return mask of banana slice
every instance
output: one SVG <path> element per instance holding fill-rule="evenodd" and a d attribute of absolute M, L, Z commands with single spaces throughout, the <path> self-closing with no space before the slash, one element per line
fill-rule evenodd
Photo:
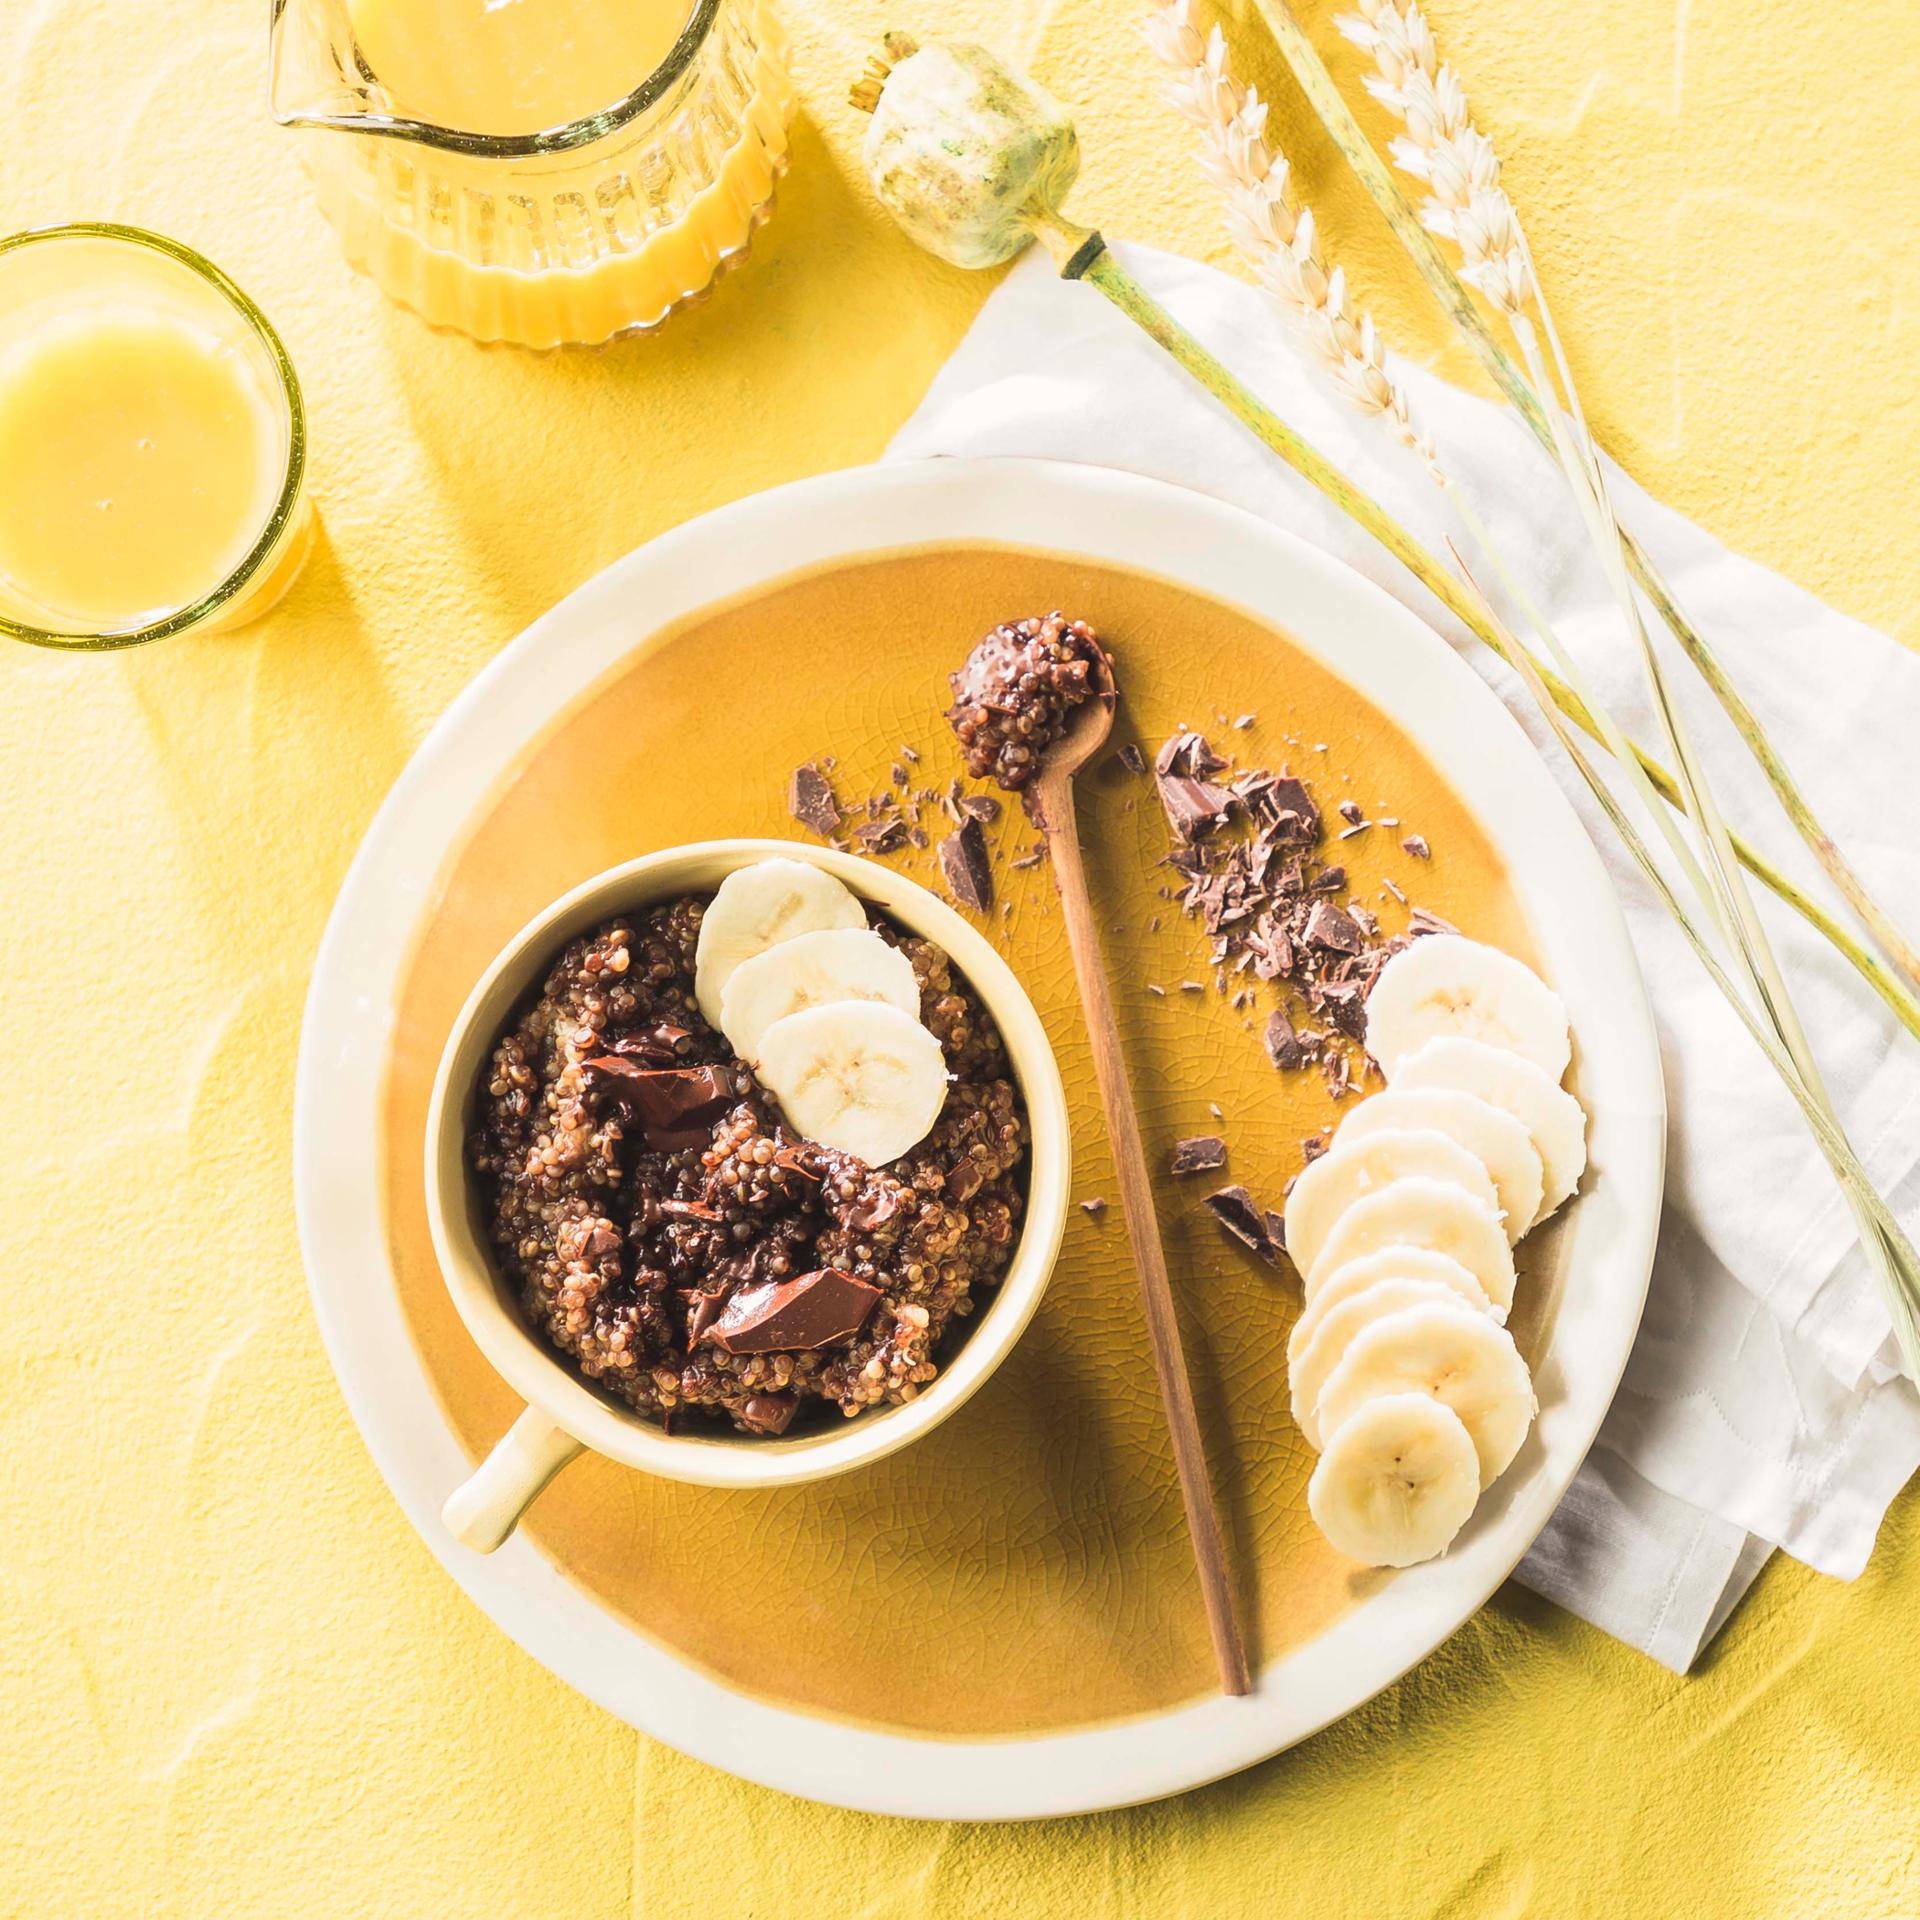
<path fill-rule="evenodd" d="M 1386 1278 L 1345 1299 L 1317 1318 L 1303 1340 L 1301 1336 L 1306 1317 L 1295 1328 L 1288 1347 L 1288 1372 L 1292 1416 L 1310 1445 L 1318 1449 L 1323 1443 L 1316 1416 L 1319 1394 L 1356 1336 L 1367 1326 L 1405 1308 L 1429 1304 L 1460 1306 L 1463 1298 L 1446 1284 L 1410 1278 Z"/>
<path fill-rule="evenodd" d="M 723 880 L 703 916 L 696 947 L 695 997 L 708 1023 L 719 1030 L 723 1017 L 722 994 L 728 979 L 739 965 L 781 942 L 814 930 L 859 928 L 867 925 L 864 905 L 843 883 L 819 867 L 786 858 L 769 858 L 736 870 Z"/>
<path fill-rule="evenodd" d="M 908 957 L 869 927 L 824 929 L 783 940 L 735 968 L 721 991 L 721 1029 L 737 1054 L 748 1060 L 756 1059 L 763 1034 L 774 1022 L 806 1007 L 851 1000 L 884 1002 L 918 1018 L 921 998 L 917 979 Z"/>
<path fill-rule="evenodd" d="M 1526 1365 L 1507 1330 L 1462 1306 L 1436 1303 L 1407 1306 L 1357 1331 L 1319 1393 L 1315 1414 L 1322 1435 L 1337 1437 L 1345 1422 L 1372 1399 L 1411 1392 L 1429 1394 L 1448 1405 L 1465 1425 L 1478 1458 L 1480 1488 L 1488 1487 L 1515 1457 L 1538 1407 Z"/>
<path fill-rule="evenodd" d="M 1481 1161 L 1449 1137 L 1434 1131 L 1381 1129 L 1335 1145 L 1333 1150 L 1308 1165 L 1295 1180 L 1284 1210 L 1286 1248 L 1302 1272 L 1313 1266 L 1320 1247 L 1336 1219 L 1353 1201 L 1402 1177 L 1419 1176 L 1455 1182 L 1498 1214 L 1498 1194 Z"/>
<path fill-rule="evenodd" d="M 1508 1112 L 1525 1126 L 1543 1163 L 1543 1198 L 1529 1228 L 1548 1218 L 1576 1189 L 1586 1166 L 1586 1117 L 1578 1102 L 1537 1067 L 1515 1055 L 1470 1039 L 1436 1038 L 1401 1064 L 1394 1090 L 1444 1088 L 1465 1092 Z"/>
<path fill-rule="evenodd" d="M 1399 1393 L 1371 1399 L 1343 1423 L 1317 1464 L 1308 1484 L 1308 1510 L 1334 1549 L 1369 1566 L 1406 1567 L 1435 1557 L 1445 1550 L 1473 1512 L 1479 1490 L 1478 1455 L 1465 1425 L 1450 1408 L 1425 1393 Z"/>
<path fill-rule="evenodd" d="M 927 1136 L 946 1099 L 948 1072 L 941 1044 L 919 1021 L 895 1006 L 879 1001 L 839 1001 L 803 1009 L 774 1022 L 761 1036 L 758 1077 L 777 1098 L 790 1124 L 807 1138 L 854 1155 L 875 1168 L 894 1161 Z"/>
<path fill-rule="evenodd" d="M 1354 1201 L 1333 1225 L 1304 1281 L 1306 1300 L 1311 1304 L 1324 1280 L 1346 1263 L 1392 1246 L 1424 1247 L 1451 1257 L 1468 1269 L 1493 1305 L 1503 1313 L 1513 1305 L 1515 1272 L 1512 1255 L 1494 1209 L 1452 1182 L 1411 1175 Z"/>
<path fill-rule="evenodd" d="M 1392 957 L 1380 971 L 1366 1002 L 1366 1046 L 1390 1082 L 1396 1079 L 1398 1064 L 1433 1039 L 1444 1035 L 1471 1038 L 1522 1055 L 1556 1081 L 1569 1065 L 1571 1053 L 1568 1018 L 1562 1001 L 1528 966 L 1501 950 L 1454 934 L 1422 935 Z"/>
<path fill-rule="evenodd" d="M 1460 1302 L 1502 1323 L 1506 1313 L 1493 1305 L 1471 1273 L 1449 1256 L 1424 1248 L 1395 1246 L 1350 1261 L 1327 1276 L 1292 1328 L 1288 1352 L 1307 1346 L 1326 1317 L 1340 1304 L 1384 1280 L 1414 1280 L 1448 1289 Z"/>
<path fill-rule="evenodd" d="M 1377 1132 L 1411 1129 L 1444 1133 L 1476 1156 L 1494 1184 L 1509 1244 L 1517 1243 L 1538 1216 L 1543 1194 L 1543 1164 L 1527 1130 L 1512 1114 L 1471 1094 L 1438 1088 L 1405 1089 L 1403 1084 L 1367 1098 L 1351 1109 L 1334 1136 L 1334 1150 Z"/>

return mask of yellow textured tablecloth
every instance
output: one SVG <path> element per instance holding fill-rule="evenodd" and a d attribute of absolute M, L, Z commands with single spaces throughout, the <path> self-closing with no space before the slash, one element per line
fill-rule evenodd
<path fill-rule="evenodd" d="M 9 652 L 0 681 L 5 930 L 0 1059 L 0 1915 L 109 1916 L 889 1914 L 1887 1915 L 1920 1913 L 1920 1497 L 1909 1491 L 1852 1588 L 1777 1561 L 1697 1676 L 1685 1682 L 1512 1589 L 1400 1686 L 1293 1755 L 1186 1799 L 1122 1815 L 1018 1829 L 936 1828 L 833 1813 L 733 1782 L 637 1736 L 548 1677 L 463 1600 L 403 1521 L 348 1421 L 310 1315 L 290 1211 L 289 1108 L 300 1001 L 325 916 L 366 821 L 416 742 L 472 674 L 535 614 L 638 541 L 737 494 L 877 454 L 988 289 L 913 252 L 861 191 L 844 85 L 883 26 L 966 29 L 1022 55 L 1079 110 L 1088 163 L 1073 209 L 1111 231 L 1223 259 L 1215 218 L 1135 38 L 1130 0 L 925 0 L 917 17 L 864 0 L 787 0 L 804 111 L 781 207 L 747 267 L 659 341 L 536 360 L 434 336 L 346 272 L 263 100 L 266 0 L 0 0 L 0 219 L 123 218 L 171 230 L 226 264 L 283 329 L 308 390 L 323 541 L 292 601 L 254 630 L 101 660 Z M 1601 434 L 1661 496 L 1853 613 L 1919 638 L 1920 255 L 1920 128 L 1908 98 L 1920 42 L 1913 0 L 1433 0 L 1435 23 L 1503 144 Z M 1333 243 L 1394 338 L 1464 372 L 1387 237 L 1280 86 L 1277 109 Z"/>

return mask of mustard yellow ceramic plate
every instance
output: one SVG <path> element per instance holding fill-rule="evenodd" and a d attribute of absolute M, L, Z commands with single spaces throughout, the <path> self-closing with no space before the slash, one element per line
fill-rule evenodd
<path fill-rule="evenodd" d="M 943 461 L 838 474 L 737 503 L 658 540 L 581 589 L 512 645 L 445 716 L 394 790 L 347 881 L 319 958 L 303 1037 L 296 1128 L 300 1225 L 319 1319 L 350 1404 L 397 1498 L 460 1583 L 534 1657 L 631 1723 L 710 1762 L 790 1791 L 877 1811 L 980 1819 L 1066 1813 L 1173 1793 L 1274 1753 L 1358 1704 L 1445 1638 L 1509 1572 L 1555 1505 L 1600 1425 L 1638 1325 L 1657 1223 L 1665 1124 L 1656 1050 L 1633 957 L 1601 867 L 1544 766 L 1494 697 L 1431 631 L 1372 586 L 1266 524 L 1199 496 L 1127 475 L 1041 463 Z M 516 928 L 579 880 L 655 847 L 725 836 L 798 835 L 785 803 L 791 769 L 830 754 L 842 798 L 947 783 L 959 761 L 942 719 L 946 673 L 990 624 L 1058 606 L 1095 623 L 1114 649 L 1125 697 L 1115 744 L 1197 726 L 1243 765 L 1285 766 L 1378 824 L 1339 843 L 1354 894 L 1395 927 L 1413 901 L 1535 962 L 1567 999 L 1576 1038 L 1575 1083 L 1592 1117 L 1590 1176 L 1556 1228 L 1529 1238 L 1514 1330 L 1534 1365 L 1543 1410 L 1526 1447 L 1445 1559 L 1395 1576 L 1358 1570 L 1324 1545 L 1303 1507 L 1311 1456 L 1287 1418 L 1283 1354 L 1297 1289 L 1222 1236 L 1198 1203 L 1212 1180 L 1165 1182 L 1162 1219 L 1259 1680 L 1251 1699 L 1220 1698 L 1117 1210 L 1074 1207 L 1056 1276 L 1022 1342 L 968 1404 L 915 1444 L 851 1475 L 758 1492 L 666 1484 L 589 1455 L 564 1472 L 497 1556 L 464 1552 L 441 1529 L 440 1503 L 512 1417 L 514 1398 L 466 1337 L 434 1265 L 421 1190 L 426 1098 L 451 1023 L 474 981 Z M 1277 1073 L 1259 1043 L 1266 1010 L 1215 991 L 1203 936 L 1164 896 L 1166 833 L 1149 785 L 1116 761 L 1087 776 L 1081 818 L 1151 1153 L 1197 1131 L 1228 1136 L 1232 1177 L 1276 1203 L 1311 1134 L 1339 1111 L 1318 1075 Z M 1027 987 L 1058 1052 L 1073 1121 L 1076 1200 L 1110 1197 L 1113 1177 L 1056 901 L 1016 808 L 994 825 L 1001 902 L 978 923 Z M 935 885 L 933 851 L 909 845 L 886 858 Z"/>

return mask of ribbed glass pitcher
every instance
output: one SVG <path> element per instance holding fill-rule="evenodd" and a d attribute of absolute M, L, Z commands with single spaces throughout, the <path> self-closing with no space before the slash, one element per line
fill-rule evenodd
<path fill-rule="evenodd" d="M 764 0 L 387 0 L 272 0 L 271 99 L 275 119 L 302 132 L 319 197 L 353 264 L 429 322 L 487 340 L 537 347 L 594 343 L 658 325 L 745 250 L 785 166 L 792 99 L 779 30 Z"/>

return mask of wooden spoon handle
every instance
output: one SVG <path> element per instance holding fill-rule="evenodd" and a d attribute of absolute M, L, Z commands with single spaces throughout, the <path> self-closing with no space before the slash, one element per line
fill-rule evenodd
<path fill-rule="evenodd" d="M 1090 1036 L 1095 1067 L 1112 1144 L 1122 1207 L 1139 1277 L 1150 1340 L 1172 1438 L 1181 1491 L 1223 1690 L 1235 1696 L 1250 1692 L 1251 1682 L 1161 1240 L 1148 1166 L 1084 874 L 1070 779 L 1046 782 L 1042 798 L 1049 847 Z"/>

